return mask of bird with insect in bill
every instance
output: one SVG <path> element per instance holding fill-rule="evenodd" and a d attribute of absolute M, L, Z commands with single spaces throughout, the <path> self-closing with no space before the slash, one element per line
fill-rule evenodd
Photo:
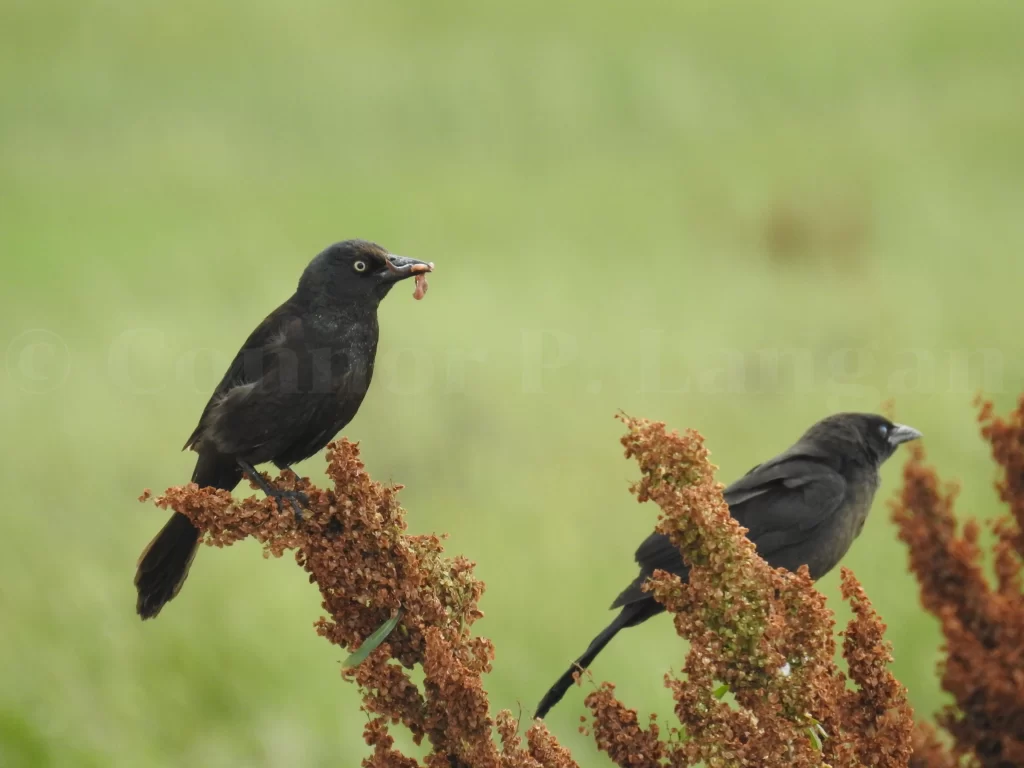
<path fill-rule="evenodd" d="M 284 470 L 320 451 L 355 417 L 372 380 L 379 335 L 378 306 L 398 282 L 412 277 L 416 282 L 414 298 L 422 298 L 427 288 L 426 275 L 434 269 L 434 264 L 392 254 L 377 244 L 361 240 L 349 240 L 329 246 L 307 265 L 293 294 L 265 318 L 246 339 L 214 391 L 185 447 L 198 453 L 192 481 L 200 486 L 232 491 L 245 475 L 282 506 L 286 500 L 301 519 L 301 504 L 308 502 L 300 493 L 273 488 L 254 468 L 268 462 Z M 176 512 L 140 555 L 136 571 L 137 613 L 144 619 L 155 617 L 181 590 L 199 546 L 200 533 L 184 515 Z"/>

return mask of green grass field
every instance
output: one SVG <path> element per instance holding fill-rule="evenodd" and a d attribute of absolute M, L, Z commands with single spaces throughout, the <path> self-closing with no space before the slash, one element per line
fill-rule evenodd
<path fill-rule="evenodd" d="M 134 560 L 165 515 L 135 497 L 188 480 L 194 457 L 178 452 L 227 361 L 251 328 L 291 291 L 307 260 L 331 241 L 361 236 L 438 265 L 427 300 L 416 304 L 402 286 L 383 304 L 381 350 L 375 387 L 350 428 L 375 479 L 400 481 L 414 531 L 450 531 L 450 549 L 473 558 L 488 586 L 479 631 L 494 638 L 499 654 L 488 683 L 493 705 L 529 716 L 542 692 L 611 617 L 607 605 L 634 573 L 631 555 L 656 518 L 626 493 L 635 469 L 621 457 L 617 410 L 702 430 L 726 482 L 790 444 L 809 423 L 834 410 L 876 410 L 893 398 L 898 418 L 920 428 L 943 475 L 964 481 L 961 512 L 992 515 L 994 471 L 975 429 L 971 396 L 984 387 L 1004 410 L 1024 387 L 1020 332 L 1024 234 L 1024 5 L 989 1 L 637 3 L 186 3 L 12 2 L 0 23 L 0 254 L 0 341 L 8 367 L 0 379 L 0 428 L 5 444 L 0 570 L 0 766 L 355 766 L 365 751 L 357 693 L 339 679 L 340 652 L 314 635 L 319 597 L 291 561 L 263 561 L 255 544 L 201 552 L 185 590 L 154 623 L 134 617 Z M 885 506 L 898 484 L 900 459 L 892 460 L 865 533 L 847 557 L 888 625 L 899 676 L 922 714 L 940 707 L 937 623 L 923 614 Z M 639 710 L 671 714 L 662 674 L 682 662 L 682 647 L 665 618 L 620 635 L 593 669 Z M 548 721 L 585 767 L 609 764 L 577 730 L 583 692 L 573 691 Z M 820 585 L 835 600 L 837 573 Z M 320 478 L 321 457 L 300 467 Z"/>

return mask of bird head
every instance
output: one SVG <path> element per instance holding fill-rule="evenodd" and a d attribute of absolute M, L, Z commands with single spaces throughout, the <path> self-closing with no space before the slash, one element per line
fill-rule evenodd
<path fill-rule="evenodd" d="M 339 301 L 365 301 L 369 299 L 375 304 L 382 300 L 397 282 L 433 271 L 434 264 L 392 254 L 378 244 L 362 240 L 347 240 L 329 246 L 310 263 L 299 282 L 300 293 L 304 290 L 319 294 L 325 293 Z M 416 296 L 420 297 L 422 293 L 418 285 Z"/>
<path fill-rule="evenodd" d="M 893 422 L 881 415 L 861 413 L 841 413 L 827 417 L 813 426 L 804 437 L 820 442 L 837 446 L 842 445 L 861 454 L 878 466 L 887 460 L 901 444 L 920 438 L 922 434 L 917 430 L 909 426 Z"/>

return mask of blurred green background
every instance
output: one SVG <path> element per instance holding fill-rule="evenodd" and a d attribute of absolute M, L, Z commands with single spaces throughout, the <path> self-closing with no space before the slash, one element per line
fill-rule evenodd
<path fill-rule="evenodd" d="M 181 597 L 145 626 L 134 617 L 134 561 L 165 515 L 135 497 L 188 480 L 194 456 L 178 452 L 228 360 L 254 324 L 289 294 L 306 262 L 329 242 L 357 236 L 438 264 L 426 302 L 399 287 L 384 304 L 378 374 L 366 403 L 349 428 L 376 479 L 401 481 L 413 531 L 450 531 L 450 550 L 471 556 L 488 586 L 479 630 L 497 642 L 491 702 L 529 717 L 542 692 L 610 618 L 606 605 L 635 574 L 630 556 L 656 517 L 626 494 L 636 469 L 621 457 L 617 409 L 702 430 L 726 482 L 790 444 L 811 422 L 834 410 L 876 410 L 893 398 L 898 418 L 919 428 L 944 475 L 965 481 L 960 512 L 992 514 L 994 472 L 975 427 L 971 396 L 984 387 L 1004 410 L 1024 387 L 1019 300 L 1024 268 L 1024 4 L 989 1 L 630 3 L 129 3 L 7 0 L 0 11 L 0 319 L 0 346 L 6 351 L 0 417 L 5 449 L 0 569 L 0 762 L 2 766 L 354 766 L 364 752 L 356 692 L 338 678 L 340 652 L 314 635 L 319 597 L 289 560 L 265 562 L 254 544 L 201 553 Z M 896 488 L 902 455 L 890 463 L 868 527 L 847 558 L 890 627 L 898 674 L 923 715 L 943 702 L 934 670 L 940 642 L 934 620 L 922 614 L 885 506 Z M 593 669 L 639 710 L 671 714 L 662 674 L 683 659 L 669 621 L 662 618 L 619 636 Z M 585 766 L 609 764 L 577 730 L 583 692 L 574 689 L 548 722 Z M 320 456 L 300 468 L 320 478 Z M 819 585 L 834 598 L 835 573 Z"/>

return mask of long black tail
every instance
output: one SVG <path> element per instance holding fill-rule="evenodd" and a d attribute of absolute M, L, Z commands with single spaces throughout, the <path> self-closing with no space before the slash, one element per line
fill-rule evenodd
<path fill-rule="evenodd" d="M 184 515 L 176 512 L 140 555 L 134 582 L 137 589 L 137 612 L 142 619 L 155 618 L 166 603 L 173 599 L 181 589 L 197 551 L 199 542 L 199 532 Z M 201 486 L 232 490 L 242 478 L 242 471 L 234 460 L 224 456 L 200 454 L 192 479 Z"/>
<path fill-rule="evenodd" d="M 146 547 L 139 559 L 135 580 L 138 595 L 136 608 L 140 618 L 147 619 L 156 617 L 164 605 L 176 596 L 182 587 L 198 548 L 199 532 L 184 515 L 175 512 L 166 525 Z"/>
<path fill-rule="evenodd" d="M 534 717 L 543 718 L 559 702 L 574 683 L 574 674 L 579 670 L 588 668 L 597 656 L 622 629 L 636 625 L 665 609 L 652 598 L 625 605 L 608 627 L 595 637 L 586 650 L 553 685 L 541 700 Z"/>

